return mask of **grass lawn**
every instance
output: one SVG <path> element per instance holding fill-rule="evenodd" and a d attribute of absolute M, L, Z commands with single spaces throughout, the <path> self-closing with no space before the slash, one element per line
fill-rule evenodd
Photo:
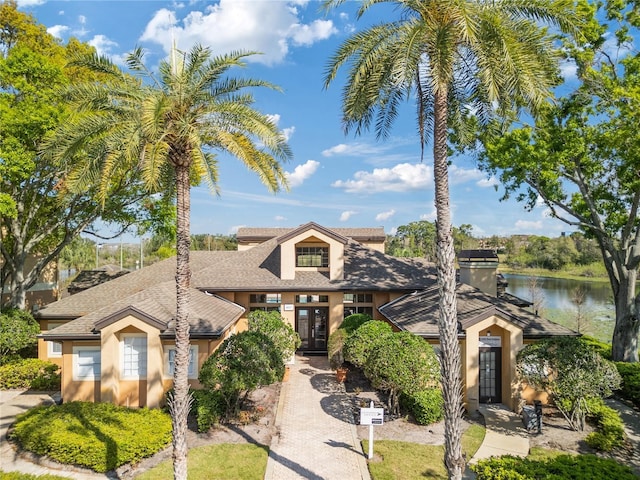
<path fill-rule="evenodd" d="M 188 456 L 188 479 L 193 480 L 206 480 L 210 479 L 223 480 L 262 480 L 266 469 L 268 454 L 268 447 L 247 444 L 218 444 L 190 449 Z M 137 480 L 173 480 L 173 467 L 172 460 L 168 460 L 136 477 Z"/>
<path fill-rule="evenodd" d="M 369 463 L 369 469 L 373 480 L 394 480 L 399 479 L 408 480 L 429 478 L 447 480 L 447 474 L 444 464 L 444 446 L 425 445 L 396 441 L 374 441 L 374 458 Z M 471 458 L 479 448 L 485 435 L 485 430 L 483 426 L 474 424 L 465 431 L 462 438 L 462 447 L 467 459 Z M 368 453 L 368 441 L 363 441 L 363 451 Z"/>

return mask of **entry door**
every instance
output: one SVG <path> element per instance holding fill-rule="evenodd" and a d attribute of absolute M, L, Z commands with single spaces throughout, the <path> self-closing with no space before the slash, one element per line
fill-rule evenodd
<path fill-rule="evenodd" d="M 501 348 L 480 348 L 479 357 L 479 374 L 480 403 L 501 403 Z"/>
<path fill-rule="evenodd" d="M 327 347 L 327 333 L 328 307 L 305 307 L 296 309 L 296 332 L 300 335 L 301 341 L 300 350 L 311 351 L 326 351 Z"/>

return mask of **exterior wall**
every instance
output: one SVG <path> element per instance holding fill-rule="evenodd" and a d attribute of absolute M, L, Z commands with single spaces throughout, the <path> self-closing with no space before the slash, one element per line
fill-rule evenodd
<path fill-rule="evenodd" d="M 321 270 L 325 269 L 310 267 L 296 267 L 296 246 L 301 243 L 311 246 L 329 246 L 329 276 L 331 280 L 342 280 L 344 277 L 344 245 L 325 235 L 313 229 L 311 229 L 284 242 L 280 245 L 281 251 L 281 279 L 286 280 L 294 280 L 296 270 L 306 270 L 310 269 Z"/>
<path fill-rule="evenodd" d="M 74 342 L 68 341 L 63 343 L 62 349 L 63 353 L 61 384 L 61 396 L 64 402 L 78 401 L 101 402 L 100 393 L 100 380 L 90 380 L 78 381 L 73 379 L 73 346 L 93 346 L 97 347 L 101 344 L 95 341 L 91 342 Z"/>
<path fill-rule="evenodd" d="M 484 292 L 492 296 L 497 296 L 497 284 L 496 277 L 498 262 L 459 262 L 460 272 L 460 280 L 461 282 L 479 289 Z"/>
<path fill-rule="evenodd" d="M 474 411 L 478 409 L 480 397 L 479 384 L 479 341 L 481 336 L 486 336 L 490 330 L 492 336 L 499 336 L 501 340 L 501 389 L 502 403 L 517 411 L 520 400 L 519 392 L 515 386 L 516 372 L 516 354 L 522 348 L 523 342 L 522 330 L 516 326 L 496 316 L 493 316 L 466 329 L 466 338 L 462 356 L 463 362 L 464 402 L 468 411 Z"/>
<path fill-rule="evenodd" d="M 164 359 L 159 329 L 131 315 L 102 328 L 101 333 L 101 370 L 100 393 L 101 401 L 130 406 L 147 406 L 151 408 L 160 407 L 164 395 L 163 381 Z M 135 333 L 145 334 L 147 341 L 147 373 L 144 379 L 131 380 L 122 378 L 121 359 L 121 340 L 124 334 Z"/>
<path fill-rule="evenodd" d="M 49 361 L 56 364 L 62 368 L 63 363 L 63 359 L 62 355 L 51 355 L 50 346 L 51 343 L 39 338 L 37 341 L 38 358 L 45 361 Z M 57 326 L 67 323 L 71 320 L 48 320 L 38 319 L 38 324 L 39 322 L 41 332 L 46 332 Z"/>

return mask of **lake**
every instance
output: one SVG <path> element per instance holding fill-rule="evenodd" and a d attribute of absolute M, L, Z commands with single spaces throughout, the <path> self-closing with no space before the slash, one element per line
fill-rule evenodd
<path fill-rule="evenodd" d="M 541 277 L 535 277 L 538 298 L 542 298 L 540 314 L 544 317 L 573 329 L 576 329 L 577 308 L 572 299 L 577 288 L 582 288 L 585 293 L 583 312 L 587 319 L 586 326 L 581 332 L 595 337 L 610 344 L 615 318 L 615 309 L 611 287 L 608 282 L 597 282 Z M 530 275 L 503 274 L 509 284 L 506 292 L 531 302 L 532 298 Z"/>

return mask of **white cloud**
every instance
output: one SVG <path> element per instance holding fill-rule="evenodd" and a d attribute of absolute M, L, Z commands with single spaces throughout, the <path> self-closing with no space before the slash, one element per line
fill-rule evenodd
<path fill-rule="evenodd" d="M 449 174 L 450 184 L 460 184 L 465 183 L 469 181 L 479 181 L 484 178 L 484 174 L 480 170 L 476 169 L 466 169 L 458 167 L 455 165 L 451 165 L 448 170 Z"/>
<path fill-rule="evenodd" d="M 543 227 L 543 221 L 532 221 L 518 220 L 515 224 L 516 230 L 521 231 L 541 230 Z"/>
<path fill-rule="evenodd" d="M 343 189 L 348 193 L 359 193 L 402 192 L 430 188 L 433 186 L 432 177 L 432 169 L 424 164 L 415 164 L 403 163 L 390 168 L 377 168 L 370 172 L 364 171 L 359 171 L 354 174 L 354 178 L 350 180 L 341 180 L 335 181 L 331 186 Z"/>
<path fill-rule="evenodd" d="M 293 2 L 279 1 L 275 2 L 239 0 L 220 0 L 218 4 L 210 5 L 201 11 L 192 11 L 179 21 L 175 12 L 165 8 L 158 10 L 145 29 L 139 40 L 154 42 L 163 46 L 165 52 L 169 52 L 172 45 L 172 38 L 176 39 L 179 48 L 188 51 L 192 45 L 198 43 L 209 46 L 215 53 L 224 53 L 237 50 L 261 52 L 263 54 L 249 57 L 245 60 L 271 65 L 283 62 L 289 51 L 290 46 L 309 45 L 328 38 L 337 32 L 331 20 L 316 20 L 308 24 L 302 23 L 296 5 L 304 5 L 304 2 Z"/>
<path fill-rule="evenodd" d="M 30 7 L 40 5 L 46 3 L 46 0 L 18 0 L 17 3 L 18 7 L 22 8 L 25 7 Z"/>
<path fill-rule="evenodd" d="M 308 160 L 307 162 L 301 165 L 296 166 L 293 172 L 284 172 L 289 182 L 289 186 L 293 188 L 302 185 L 302 183 L 313 175 L 316 171 L 320 165 L 320 163 L 314 160 Z"/>
<path fill-rule="evenodd" d="M 63 38 L 63 34 L 69 31 L 69 27 L 64 25 L 54 25 L 54 26 L 47 28 L 47 32 L 51 35 L 57 38 L 61 39 Z"/>
<path fill-rule="evenodd" d="M 420 220 L 428 221 L 432 222 L 436 220 L 437 216 L 437 213 L 435 209 L 434 208 L 431 212 L 424 214 L 420 215 Z"/>
<path fill-rule="evenodd" d="M 493 176 L 489 178 L 484 178 L 480 180 L 476 183 L 477 186 L 482 188 L 493 187 L 499 186 L 499 181 Z"/>
<path fill-rule="evenodd" d="M 288 142 L 295 132 L 295 126 L 291 126 L 291 127 L 284 128 L 281 130 L 283 135 L 284 135 L 286 141 Z M 267 118 L 268 117 L 278 126 L 281 118 L 280 114 L 267 114 Z"/>
<path fill-rule="evenodd" d="M 353 215 L 359 213 L 356 211 L 345 211 L 341 213 L 340 218 L 340 222 L 344 222 L 350 219 Z"/>
<path fill-rule="evenodd" d="M 375 218 L 376 222 L 380 222 L 388 220 L 395 215 L 396 211 L 393 209 L 377 214 Z"/>
<path fill-rule="evenodd" d="M 92 39 L 88 41 L 88 44 L 94 47 L 99 55 L 109 55 L 113 47 L 117 47 L 119 45 L 104 35 L 99 35 L 95 35 Z"/>
<path fill-rule="evenodd" d="M 237 225 L 231 226 L 229 230 L 229 234 L 237 234 L 238 230 L 241 228 L 245 227 L 247 225 L 242 224 L 241 225 Z"/>
<path fill-rule="evenodd" d="M 286 220 L 286 217 L 279 215 L 278 215 L 274 217 L 274 220 L 277 222 L 281 222 Z"/>
<path fill-rule="evenodd" d="M 573 59 L 565 59 L 560 62 L 560 72 L 562 77 L 566 80 L 573 80 L 577 78 L 577 65 Z"/>

